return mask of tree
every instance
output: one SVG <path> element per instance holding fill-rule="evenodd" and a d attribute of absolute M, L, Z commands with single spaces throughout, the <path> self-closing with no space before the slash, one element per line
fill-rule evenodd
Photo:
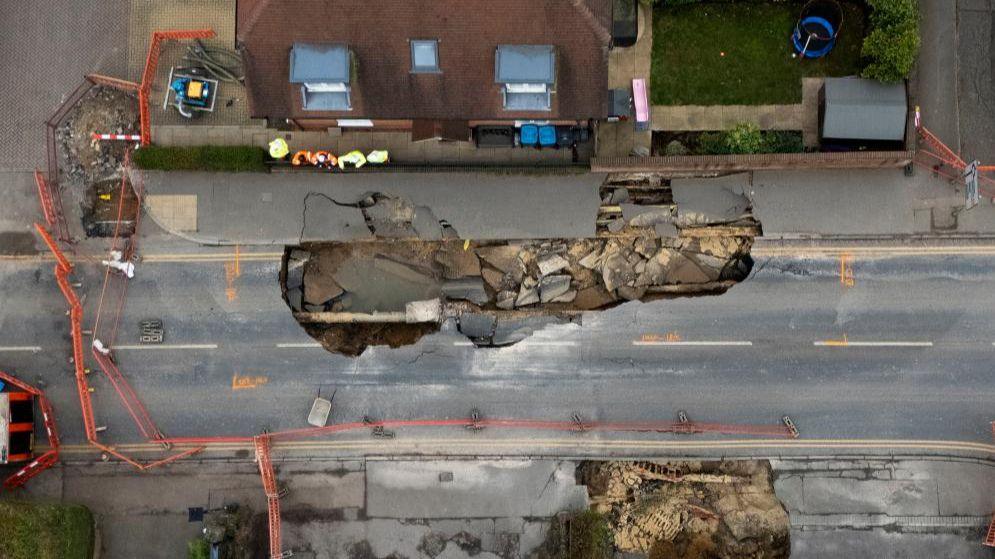
<path fill-rule="evenodd" d="M 920 44 L 920 40 L 917 23 L 913 21 L 900 26 L 893 26 L 875 29 L 866 37 L 862 49 L 862 56 L 871 61 L 862 72 L 863 77 L 876 79 L 883 82 L 894 83 L 903 80 L 913 68 Z"/>

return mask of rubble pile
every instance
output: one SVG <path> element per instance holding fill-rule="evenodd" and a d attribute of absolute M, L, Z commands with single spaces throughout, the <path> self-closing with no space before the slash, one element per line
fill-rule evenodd
<path fill-rule="evenodd" d="M 130 142 L 93 140 L 92 133 L 127 134 L 138 134 L 139 128 L 138 104 L 136 96 L 110 87 L 93 86 L 68 113 L 56 130 L 56 143 L 61 184 L 65 186 L 73 199 L 82 209 L 83 223 L 88 235 L 106 235 L 111 228 L 105 224 L 114 221 L 117 215 L 117 193 L 112 185 L 120 183 L 126 151 L 134 145 Z"/>
<path fill-rule="evenodd" d="M 594 509 L 609 519 L 616 549 L 623 552 L 646 554 L 652 559 L 695 557 L 722 557 L 739 559 L 786 558 L 790 552 L 788 513 L 774 494 L 769 463 L 765 461 L 722 461 L 706 462 L 689 461 L 683 462 L 584 462 L 579 473 L 587 485 Z"/>

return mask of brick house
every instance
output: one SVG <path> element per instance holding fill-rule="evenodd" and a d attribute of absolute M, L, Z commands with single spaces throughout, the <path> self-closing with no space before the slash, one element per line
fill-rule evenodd
<path fill-rule="evenodd" d="M 359 127 L 389 130 L 411 130 L 414 139 L 431 138 L 466 139 L 472 127 L 530 121 L 582 126 L 607 115 L 608 52 L 611 45 L 612 0 L 238 0 L 236 38 L 245 58 L 247 91 L 251 115 L 279 128 L 317 130 L 336 127 Z"/>

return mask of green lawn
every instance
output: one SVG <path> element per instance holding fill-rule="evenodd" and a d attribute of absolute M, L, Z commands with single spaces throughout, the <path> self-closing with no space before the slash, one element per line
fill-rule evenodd
<path fill-rule="evenodd" d="M 7 559 L 88 559 L 92 557 L 94 542 L 94 523 L 92 515 L 86 507 L 75 505 L 40 505 L 26 502 L 0 501 L 0 558 Z"/>
<path fill-rule="evenodd" d="M 789 104 L 801 102 L 801 78 L 808 76 L 843 76 L 860 74 L 860 51 L 865 29 L 864 11 L 861 4 L 845 0 L 842 30 L 835 48 L 828 56 L 818 60 L 801 60 L 793 58 L 790 36 L 803 3 L 770 4 L 749 2 L 727 3 L 702 3 L 670 7 L 657 5 L 654 9 L 653 47 L 651 77 L 652 103 L 658 105 Z"/>

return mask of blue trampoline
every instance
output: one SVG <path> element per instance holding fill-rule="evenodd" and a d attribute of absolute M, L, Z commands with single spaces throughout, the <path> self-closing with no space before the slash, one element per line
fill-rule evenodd
<path fill-rule="evenodd" d="M 839 4 L 833 0 L 811 0 L 803 9 L 801 15 L 792 35 L 792 42 L 796 53 L 804 58 L 814 59 L 823 57 L 830 53 L 834 47 L 842 24 L 843 15 Z"/>

